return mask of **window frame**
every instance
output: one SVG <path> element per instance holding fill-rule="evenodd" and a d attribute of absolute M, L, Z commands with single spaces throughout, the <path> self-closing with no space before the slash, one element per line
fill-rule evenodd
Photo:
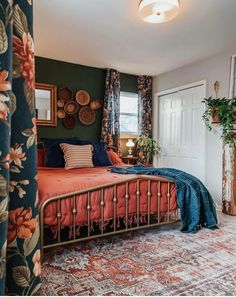
<path fill-rule="evenodd" d="M 123 138 L 127 138 L 131 137 L 136 138 L 138 137 L 138 130 L 135 132 L 130 131 L 124 132 L 126 131 L 120 131 L 120 137 Z M 123 96 L 121 95 L 126 96 L 132 98 L 137 99 L 137 105 L 138 103 L 138 93 L 122 91 L 120 93 L 120 98 Z M 137 108 L 137 113 L 129 113 L 121 112 L 121 108 L 119 114 L 119 120 L 121 115 L 128 116 L 132 116 L 137 118 L 138 121 L 138 110 Z"/>

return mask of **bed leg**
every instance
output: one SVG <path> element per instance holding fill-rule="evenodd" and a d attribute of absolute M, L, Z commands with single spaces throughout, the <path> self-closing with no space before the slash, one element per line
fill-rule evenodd
<path fill-rule="evenodd" d="M 41 259 L 41 263 L 43 263 L 44 255 L 44 209 L 42 208 L 40 208 L 40 218 L 39 222 L 40 234 L 40 249 Z"/>
<path fill-rule="evenodd" d="M 116 219 L 117 213 L 117 187 L 118 186 L 114 185 L 114 197 L 113 199 L 114 209 L 113 213 L 114 211 L 114 215 L 113 226 L 114 224 L 113 229 L 115 233 L 116 230 L 116 225 L 117 223 L 116 221 L 117 217 Z"/>
<path fill-rule="evenodd" d="M 88 230 L 87 236 L 90 237 L 90 212 L 91 208 L 90 201 L 90 192 L 88 192 L 87 197 L 87 216 Z"/>
<path fill-rule="evenodd" d="M 128 228 L 128 216 L 129 206 L 128 208 L 129 204 L 129 184 L 130 183 L 126 182 L 126 193 L 125 197 L 126 211 L 126 231 Z"/>
<path fill-rule="evenodd" d="M 147 200 L 148 204 L 148 225 L 150 225 L 150 210 L 151 196 L 151 180 L 148 180 L 148 191 L 147 195 L 148 201 Z"/>
<path fill-rule="evenodd" d="M 104 203 L 105 205 L 104 200 L 104 189 L 101 189 L 101 204 L 100 202 L 101 206 L 101 234 L 105 233 L 104 232 Z"/>
<path fill-rule="evenodd" d="M 61 241 L 61 216 L 62 218 L 61 209 L 61 201 L 59 198 L 57 201 L 57 235 L 58 243 L 62 242 Z"/>
<path fill-rule="evenodd" d="M 76 216 L 77 212 L 76 205 L 76 197 L 74 194 L 73 199 L 73 207 L 72 211 L 73 219 L 73 239 L 77 238 L 76 237 Z"/>
<path fill-rule="evenodd" d="M 168 184 L 167 189 L 168 187 L 167 195 L 167 199 L 168 209 L 167 218 L 167 222 L 171 221 L 170 220 L 170 195 L 171 197 L 170 192 L 170 184 L 168 181 Z"/>
<path fill-rule="evenodd" d="M 160 212 L 161 202 L 160 204 L 161 200 L 160 202 L 161 198 L 161 183 L 162 182 L 158 181 L 158 196 L 157 194 L 158 198 L 158 207 L 157 205 L 158 209 L 158 225 L 160 222 Z"/>
<path fill-rule="evenodd" d="M 137 194 L 136 192 L 137 198 L 137 227 L 139 227 L 140 221 L 140 180 L 137 180 Z"/>

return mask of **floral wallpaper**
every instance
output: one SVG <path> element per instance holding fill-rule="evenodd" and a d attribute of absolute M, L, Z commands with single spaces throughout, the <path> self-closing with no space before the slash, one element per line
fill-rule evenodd
<path fill-rule="evenodd" d="M 40 271 L 39 220 L 37 206 L 37 178 L 36 155 L 36 121 L 34 111 L 34 87 L 35 83 L 34 66 L 34 46 L 32 34 L 32 0 L 2 0 L 0 4 L 0 125 L 0 240 L 0 295 L 34 295 L 40 287 Z"/>
<path fill-rule="evenodd" d="M 103 116 L 102 129 L 101 138 L 107 145 L 111 145 L 115 147 L 119 152 L 120 144 L 120 126 L 119 122 L 120 108 L 120 74 L 118 71 L 111 69 L 107 69 L 106 79 L 105 84 L 105 94 L 103 112 Z"/>

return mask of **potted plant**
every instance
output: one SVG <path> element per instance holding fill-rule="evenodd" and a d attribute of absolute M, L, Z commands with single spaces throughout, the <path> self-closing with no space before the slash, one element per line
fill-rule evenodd
<path fill-rule="evenodd" d="M 159 153 L 160 149 L 158 145 L 157 146 L 157 142 L 147 135 L 142 135 L 138 138 L 137 143 L 137 148 L 139 159 L 139 161 L 145 165 L 149 165 L 152 163 L 153 157 L 155 154 Z"/>
<path fill-rule="evenodd" d="M 227 104 L 222 105 L 220 108 L 219 112 L 219 116 L 221 121 L 222 131 L 222 138 L 225 144 L 230 144 L 228 145 L 234 146 L 235 144 L 235 131 L 236 111 L 236 98 L 232 98 L 234 99 L 228 100 Z"/>
<path fill-rule="evenodd" d="M 228 103 L 229 100 L 225 98 L 216 98 L 208 97 L 210 98 L 206 98 L 201 102 L 204 103 L 205 103 L 206 107 L 205 111 L 203 115 L 203 118 L 207 127 L 208 127 L 210 131 L 212 129 L 211 124 L 216 124 L 220 123 L 221 120 L 219 116 L 219 112 L 221 107 Z"/>
<path fill-rule="evenodd" d="M 213 130 L 211 124 L 219 123 L 222 128 L 222 136 L 221 136 L 225 144 L 235 145 L 235 137 L 231 136 L 235 134 L 234 127 L 236 119 L 236 98 L 230 99 L 223 98 L 215 99 L 214 99 L 212 97 L 206 98 L 202 101 L 202 102 L 206 104 L 206 109 L 203 115 L 203 120 L 204 118 L 205 123 L 209 130 Z"/>

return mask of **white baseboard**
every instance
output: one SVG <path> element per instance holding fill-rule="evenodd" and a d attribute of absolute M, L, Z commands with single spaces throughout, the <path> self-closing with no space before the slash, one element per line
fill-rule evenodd
<path fill-rule="evenodd" d="M 216 209 L 218 212 L 222 212 L 222 205 L 221 205 L 217 203 L 216 204 Z"/>

